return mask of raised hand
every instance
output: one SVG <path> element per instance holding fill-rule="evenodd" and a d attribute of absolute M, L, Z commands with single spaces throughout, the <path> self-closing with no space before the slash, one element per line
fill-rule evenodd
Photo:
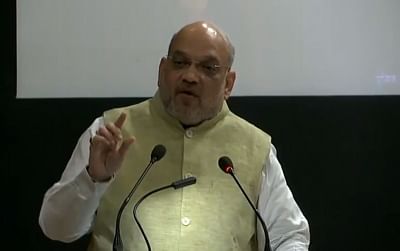
<path fill-rule="evenodd" d="M 127 139 L 123 140 L 121 130 L 123 124 L 126 118 L 126 113 L 121 113 L 121 114 L 114 123 L 109 123 L 104 126 L 100 127 L 95 136 L 91 140 L 88 172 L 91 178 L 96 181 L 99 182 L 105 181 L 111 178 L 114 174 L 121 166 L 125 155 L 130 145 L 135 141 L 135 137 L 130 137 Z"/>

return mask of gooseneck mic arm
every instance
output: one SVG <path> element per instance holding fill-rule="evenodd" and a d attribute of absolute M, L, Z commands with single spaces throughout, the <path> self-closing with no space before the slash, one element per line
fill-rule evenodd
<path fill-rule="evenodd" d="M 240 189 L 242 193 L 245 197 L 255 213 L 257 217 L 261 223 L 264 233 L 265 239 L 264 251 L 271 251 L 269 236 L 266 225 L 264 221 L 256 208 L 251 201 L 247 194 L 244 190 L 236 176 L 235 177 L 234 171 L 233 164 L 230 158 L 226 156 L 224 156 L 219 159 L 218 163 L 221 170 L 228 174 L 232 176 L 237 185 Z"/>
<path fill-rule="evenodd" d="M 164 186 L 153 190 L 149 192 L 139 199 L 134 206 L 133 211 L 134 218 L 145 240 L 148 250 L 151 251 L 151 246 L 149 241 L 144 231 L 142 226 L 139 221 L 136 213 L 138 208 L 142 201 L 151 195 L 157 192 L 170 188 L 179 189 L 196 183 L 196 178 L 194 177 L 190 177 L 176 181 L 169 185 Z"/>
<path fill-rule="evenodd" d="M 149 163 L 130 192 L 121 205 L 118 212 L 116 220 L 116 225 L 114 238 L 113 243 L 113 251 L 123 251 L 123 243 L 121 238 L 120 229 L 120 224 L 121 218 L 123 211 L 129 202 L 131 198 L 134 193 L 135 192 L 147 173 L 153 165 L 154 163 L 158 161 L 164 156 L 166 152 L 166 148 L 162 145 L 156 145 L 153 149 L 151 153 L 151 158 Z"/>

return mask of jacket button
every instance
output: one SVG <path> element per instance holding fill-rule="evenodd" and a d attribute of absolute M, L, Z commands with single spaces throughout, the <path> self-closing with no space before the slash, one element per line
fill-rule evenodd
<path fill-rule="evenodd" d="M 191 224 L 191 219 L 190 219 L 187 217 L 183 217 L 181 220 L 182 225 L 187 226 Z"/>

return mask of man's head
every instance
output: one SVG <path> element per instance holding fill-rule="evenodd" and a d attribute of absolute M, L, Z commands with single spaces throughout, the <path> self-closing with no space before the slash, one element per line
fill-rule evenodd
<path fill-rule="evenodd" d="M 161 59 L 159 70 L 159 76 L 158 83 L 160 95 L 165 108 L 168 113 L 180 121 L 184 126 L 194 126 L 214 117 L 221 109 L 223 102 L 230 96 L 236 77 L 235 72 L 231 71 L 231 67 L 234 57 L 234 49 L 229 40 L 226 34 L 214 25 L 207 22 L 195 22 L 184 27 L 175 34 L 171 40 L 168 51 L 168 56 Z"/>

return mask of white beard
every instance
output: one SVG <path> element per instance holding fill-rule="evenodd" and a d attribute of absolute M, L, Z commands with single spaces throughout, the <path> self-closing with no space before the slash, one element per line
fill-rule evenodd
<path fill-rule="evenodd" d="M 166 102 L 164 102 L 165 109 L 170 115 L 180 121 L 184 125 L 190 126 L 194 126 L 199 124 L 206 120 L 208 120 L 216 116 L 220 108 L 202 107 L 201 103 L 195 106 L 185 106 L 182 104 L 176 104 L 171 98 Z"/>

